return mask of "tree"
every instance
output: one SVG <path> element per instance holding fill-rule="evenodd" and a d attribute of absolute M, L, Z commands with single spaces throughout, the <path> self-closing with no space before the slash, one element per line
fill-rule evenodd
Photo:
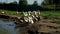
<path fill-rule="evenodd" d="M 43 1 L 42 5 L 44 8 L 55 9 L 59 9 L 60 4 L 60 0 L 44 0 L 44 3 Z"/>
<path fill-rule="evenodd" d="M 27 9 L 27 0 L 19 0 L 19 10 L 23 10 L 23 11 Z"/>
<path fill-rule="evenodd" d="M 22 5 L 27 5 L 27 0 L 19 0 L 19 4 Z"/>
<path fill-rule="evenodd" d="M 51 5 L 54 4 L 60 4 L 60 0 L 44 0 L 44 2 L 42 3 Z"/>
<path fill-rule="evenodd" d="M 53 4 L 59 4 L 59 0 L 53 0 Z"/>
<path fill-rule="evenodd" d="M 32 6 L 33 11 L 34 10 L 38 10 L 38 5 L 37 1 L 34 1 L 33 5 Z"/>
<path fill-rule="evenodd" d="M 17 1 L 13 1 L 15 2 L 11 2 L 10 4 L 17 4 Z"/>
<path fill-rule="evenodd" d="M 36 6 L 38 5 L 37 1 L 34 1 L 33 5 Z"/>
<path fill-rule="evenodd" d="M 52 4 L 52 0 L 44 0 L 44 2 L 42 2 L 42 5 L 47 5 Z"/>

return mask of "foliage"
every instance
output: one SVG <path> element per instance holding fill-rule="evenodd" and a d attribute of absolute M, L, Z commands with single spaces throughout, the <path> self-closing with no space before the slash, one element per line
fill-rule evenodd
<path fill-rule="evenodd" d="M 53 9 L 57 10 L 55 9 L 60 9 L 59 7 L 60 5 L 60 0 L 45 0 L 42 4 L 43 8 Z"/>
<path fill-rule="evenodd" d="M 17 4 L 17 1 L 13 1 L 15 2 L 11 2 L 10 4 Z"/>
<path fill-rule="evenodd" d="M 33 5 L 35 6 L 39 6 L 38 5 L 37 1 L 34 1 Z"/>
<path fill-rule="evenodd" d="M 46 0 L 42 3 L 49 5 L 48 4 L 50 5 L 55 4 L 59 4 L 60 2 L 60 0 Z"/>
<path fill-rule="evenodd" d="M 27 0 L 19 0 L 19 4 L 22 5 L 27 5 Z"/>

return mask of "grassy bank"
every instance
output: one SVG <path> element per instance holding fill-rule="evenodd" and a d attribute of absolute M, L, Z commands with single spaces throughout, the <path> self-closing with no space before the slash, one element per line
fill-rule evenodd
<path fill-rule="evenodd" d="M 54 23 L 60 24 L 60 11 L 41 11 L 41 17 L 42 15 L 45 19 L 52 20 L 53 24 Z"/>
<path fill-rule="evenodd" d="M 41 11 L 41 16 L 46 16 L 50 15 L 55 16 L 60 16 L 60 11 Z"/>
<path fill-rule="evenodd" d="M 12 11 L 6 10 L 0 10 L 0 15 L 2 12 L 2 11 L 6 12 L 3 14 L 10 15 L 15 15 L 20 16 L 21 14 L 21 13 L 20 11 L 17 15 L 17 11 Z"/>
<path fill-rule="evenodd" d="M 60 16 L 60 11 L 55 11 L 51 10 L 53 11 L 41 11 L 41 16 L 45 16 L 50 15 Z M 0 10 L 0 15 L 2 11 L 4 11 L 6 15 L 15 15 L 20 16 L 22 12 L 19 12 L 17 15 L 17 11 L 12 11 L 4 10 Z"/>

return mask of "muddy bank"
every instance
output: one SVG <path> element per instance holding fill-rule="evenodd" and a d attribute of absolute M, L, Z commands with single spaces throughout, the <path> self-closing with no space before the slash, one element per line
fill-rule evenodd
<path fill-rule="evenodd" d="M 11 16 L 5 15 L 0 15 L 0 18 L 9 19 L 10 17 Z"/>
<path fill-rule="evenodd" d="M 0 19 L 2 20 L 13 21 L 17 19 L 18 19 L 18 17 L 13 15 L 0 15 Z"/>
<path fill-rule="evenodd" d="M 41 16 L 41 19 L 39 23 L 38 22 L 39 26 L 38 32 L 41 34 L 60 34 L 60 24 L 58 23 L 60 23 L 59 19 L 60 21 L 60 16 L 49 16 L 51 17 L 47 16 Z"/>

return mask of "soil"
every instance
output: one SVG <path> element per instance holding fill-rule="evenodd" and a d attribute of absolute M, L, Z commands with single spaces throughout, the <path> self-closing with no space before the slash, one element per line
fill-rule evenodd
<path fill-rule="evenodd" d="M 43 19 L 45 18 L 41 16 L 41 20 L 37 23 L 39 24 L 38 32 L 41 34 L 41 33 L 46 34 L 56 34 L 54 33 L 58 34 L 59 31 L 59 34 L 60 34 L 60 24 L 54 23 L 56 22 L 52 23 L 54 21 L 51 19 Z M 60 19 L 59 17 L 55 17 L 59 19 Z"/>

